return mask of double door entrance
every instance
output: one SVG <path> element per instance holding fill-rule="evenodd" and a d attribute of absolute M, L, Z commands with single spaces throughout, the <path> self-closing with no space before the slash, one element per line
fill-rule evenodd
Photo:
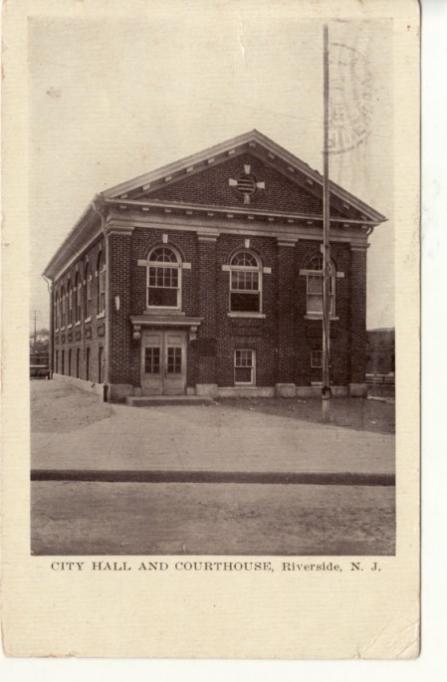
<path fill-rule="evenodd" d="M 165 330 L 157 331 L 145 330 L 142 335 L 141 382 L 143 393 L 147 395 L 176 395 L 185 393 L 186 381 L 186 332 Z"/>

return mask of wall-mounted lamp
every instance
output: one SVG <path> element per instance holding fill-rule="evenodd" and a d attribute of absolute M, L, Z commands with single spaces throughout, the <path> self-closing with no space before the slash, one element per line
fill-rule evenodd
<path fill-rule="evenodd" d="M 120 309 L 120 297 L 121 296 L 117 295 L 114 297 L 115 309 L 118 312 Z"/>

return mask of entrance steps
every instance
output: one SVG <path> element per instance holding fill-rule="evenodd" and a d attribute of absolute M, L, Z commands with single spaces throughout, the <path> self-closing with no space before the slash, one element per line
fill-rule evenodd
<path fill-rule="evenodd" d="M 210 404 L 214 403 L 213 399 L 207 396 L 185 395 L 177 395 L 173 396 L 163 395 L 157 395 L 153 396 L 128 396 L 126 399 L 126 404 L 136 407 L 165 406 L 170 405 L 199 405 Z"/>

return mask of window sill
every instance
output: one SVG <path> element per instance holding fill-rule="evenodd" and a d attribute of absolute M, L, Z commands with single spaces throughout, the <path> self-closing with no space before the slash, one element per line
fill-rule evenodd
<path fill-rule="evenodd" d="M 71 329 L 73 326 L 71 322 L 67 327 L 69 329 Z"/>
<path fill-rule="evenodd" d="M 255 389 L 258 387 L 252 383 L 236 382 L 235 381 L 234 386 L 237 387 L 251 388 Z"/>
<path fill-rule="evenodd" d="M 61 326 L 60 331 L 65 331 L 65 326 Z"/>
<path fill-rule="evenodd" d="M 158 314 L 156 313 L 170 314 L 180 316 L 185 316 L 185 312 L 183 312 L 180 308 L 176 308 L 164 306 L 154 306 L 145 308 L 145 314 Z"/>
<path fill-rule="evenodd" d="M 80 326 L 81 322 L 79 320 L 75 322 L 75 327 L 76 327 Z"/>
<path fill-rule="evenodd" d="M 319 313 L 311 313 L 304 315 L 304 319 L 311 320 L 321 320 L 323 319 L 323 315 Z M 332 316 L 331 314 L 330 319 L 330 321 L 338 321 L 340 317 L 336 316 Z"/>
<path fill-rule="evenodd" d="M 87 316 L 89 317 L 85 318 L 84 322 L 87 323 L 91 322 L 91 318 L 92 320 L 91 316 Z"/>
<path fill-rule="evenodd" d="M 266 318 L 266 314 L 258 312 L 253 312 L 231 311 L 227 313 L 227 316 L 231 318 L 245 318 L 264 319 Z"/>
<path fill-rule="evenodd" d="M 96 319 L 101 319 L 105 317 L 105 311 L 103 311 L 101 312 L 96 315 Z"/>

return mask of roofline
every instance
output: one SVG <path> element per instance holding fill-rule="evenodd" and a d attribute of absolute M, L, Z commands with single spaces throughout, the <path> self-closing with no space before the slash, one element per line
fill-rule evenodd
<path fill-rule="evenodd" d="M 105 198 L 119 198 L 119 195 L 133 190 L 180 171 L 190 166 L 204 161 L 213 156 L 227 152 L 236 147 L 253 142 L 261 144 L 270 151 L 298 169 L 298 170 L 318 184 L 323 185 L 323 176 L 296 156 L 257 130 L 254 129 L 245 133 L 161 167 L 114 186 L 101 192 L 101 196 Z M 348 202 L 376 223 L 387 221 L 386 217 L 358 198 L 331 180 L 329 184 L 331 192 L 342 200 Z"/>
<path fill-rule="evenodd" d="M 323 214 L 305 213 L 296 213 L 289 211 L 274 211 L 249 207 L 240 207 L 210 204 L 203 204 L 172 201 L 120 199 L 109 198 L 105 198 L 103 202 L 107 205 L 125 208 L 141 208 L 145 207 L 162 210 L 169 209 L 169 212 L 185 212 L 192 211 L 197 213 L 230 214 L 247 216 L 272 217 L 283 219 L 323 221 Z M 366 226 L 372 228 L 377 226 L 378 222 L 366 219 L 356 218 L 348 218 L 341 216 L 335 216 L 331 215 L 330 221 L 336 223 L 341 223 Z"/>
<path fill-rule="evenodd" d="M 323 181 L 322 175 L 293 154 L 257 130 L 255 129 L 210 147 L 206 149 L 114 186 L 95 195 L 57 250 L 43 271 L 42 276 L 52 281 L 55 272 L 60 266 L 60 261 L 63 253 L 70 244 L 74 244 L 81 236 L 84 228 L 92 217 L 99 214 L 97 204 L 112 203 L 119 195 L 160 179 L 165 176 L 176 173 L 190 166 L 204 161 L 215 155 L 227 152 L 237 147 L 251 142 L 258 143 L 272 153 L 293 166 L 316 183 L 322 185 Z M 330 181 L 330 192 L 342 200 L 349 203 L 369 219 L 356 221 L 374 226 L 387 221 L 386 217 L 335 183 Z M 213 206 L 213 210 L 238 211 L 236 207 L 219 207 Z M 195 204 L 194 209 L 199 210 L 204 206 Z M 163 207 L 165 203 L 157 202 L 157 206 Z M 247 213 L 258 213 L 252 209 Z M 348 218 L 339 222 L 350 222 Z M 124 199 L 120 203 L 127 203 Z M 180 208 L 182 204 L 175 204 Z M 145 202 L 148 206 L 151 202 Z"/>

